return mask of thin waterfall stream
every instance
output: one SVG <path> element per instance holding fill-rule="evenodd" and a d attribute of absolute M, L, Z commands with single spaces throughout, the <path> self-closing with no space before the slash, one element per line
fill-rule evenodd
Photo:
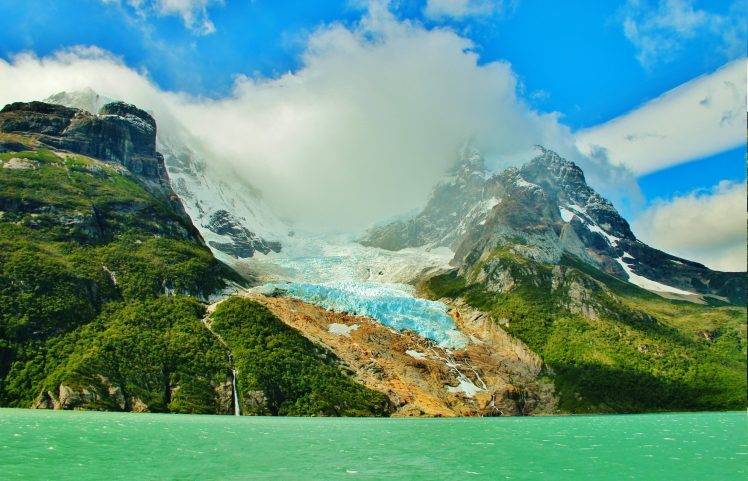
<path fill-rule="evenodd" d="M 235 416 L 241 416 L 240 407 L 237 385 L 237 370 L 234 364 L 233 355 L 227 344 L 223 338 L 212 330 L 210 322 L 210 315 L 220 301 L 209 306 L 207 310 L 206 315 L 202 320 L 202 323 L 208 330 L 227 350 L 227 355 L 229 363 L 231 367 L 232 377 L 232 401 L 234 413 Z"/>
<path fill-rule="evenodd" d="M 237 385 L 236 378 L 237 380 L 237 371 L 234 366 L 232 352 L 228 352 L 229 360 L 232 367 L 232 392 L 234 411 L 234 416 L 240 416 L 240 405 L 238 396 Z"/>

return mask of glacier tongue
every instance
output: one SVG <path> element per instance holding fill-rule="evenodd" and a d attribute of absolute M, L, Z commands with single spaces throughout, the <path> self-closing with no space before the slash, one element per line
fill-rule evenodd
<path fill-rule="evenodd" d="M 292 297 L 332 310 L 371 317 L 388 327 L 398 330 L 409 330 L 446 348 L 460 348 L 467 344 L 467 338 L 458 331 L 444 303 L 416 298 L 413 287 L 407 284 L 426 272 L 438 272 L 448 269 L 453 253 L 447 248 L 430 249 L 422 248 L 409 248 L 394 252 L 360 245 L 344 237 L 315 237 L 298 234 L 285 242 L 284 249 L 279 253 L 259 254 L 245 261 L 251 270 L 270 282 L 254 290 L 266 294 L 279 290 Z"/>
<path fill-rule="evenodd" d="M 443 303 L 413 297 L 412 287 L 402 284 L 391 284 L 366 281 L 339 281 L 321 284 L 301 283 L 294 282 L 270 284 L 266 286 L 278 289 L 290 296 L 331 310 L 372 317 L 384 325 L 400 331 L 409 330 L 446 348 L 461 348 L 467 344 L 467 337 L 456 329 L 454 322 L 447 312 L 447 307 Z"/>

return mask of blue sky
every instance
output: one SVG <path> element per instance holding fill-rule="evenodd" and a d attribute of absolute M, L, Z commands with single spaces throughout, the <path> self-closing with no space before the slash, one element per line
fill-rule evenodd
<path fill-rule="evenodd" d="M 524 0 L 430 0 L 390 2 L 389 9 L 399 22 L 413 22 L 428 30 L 448 29 L 471 41 L 481 66 L 497 61 L 508 62 L 519 81 L 519 96 L 540 112 L 559 112 L 561 122 L 573 132 L 593 128 L 627 113 L 698 76 L 710 74 L 732 60 L 745 58 L 745 1 L 650 0 L 557 2 Z M 367 11 L 364 1 L 182 0 L 179 7 L 169 7 L 167 0 L 0 0 L 0 57 L 10 63 L 18 52 L 32 52 L 40 58 L 75 45 L 94 45 L 117 56 L 130 68 L 143 73 L 163 91 L 184 92 L 194 96 L 219 99 L 231 96 L 237 75 L 271 79 L 304 67 L 303 54 L 310 36 L 321 27 L 337 23 L 352 29 Z M 645 203 L 637 208 L 697 191 L 708 191 L 720 182 L 745 182 L 745 145 L 720 146 L 711 152 L 635 175 Z M 627 203 L 619 203 L 628 216 L 638 215 Z"/>

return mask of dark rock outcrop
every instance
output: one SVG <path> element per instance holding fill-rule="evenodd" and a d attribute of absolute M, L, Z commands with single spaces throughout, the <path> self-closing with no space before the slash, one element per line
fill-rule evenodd
<path fill-rule="evenodd" d="M 132 105 L 117 102 L 105 105 L 96 116 L 82 110 L 35 101 L 26 103 L 19 102 L 6 105 L 0 112 L 0 132 L 24 134 L 53 149 L 77 153 L 120 164 L 137 177 L 154 193 L 173 203 L 177 198 L 169 185 L 163 158 L 156 150 L 156 122 L 150 114 Z"/>
<path fill-rule="evenodd" d="M 0 112 L 0 133 L 22 135 L 25 140 L 31 139 L 40 146 L 63 152 L 77 153 L 123 166 L 128 174 L 133 176 L 152 194 L 169 205 L 181 217 L 184 231 L 179 237 L 191 236 L 203 242 L 199 232 L 195 229 L 185 211 L 180 200 L 171 187 L 162 155 L 156 151 L 156 122 L 150 114 L 132 105 L 121 102 L 115 102 L 104 105 L 96 115 L 82 110 L 49 103 L 35 101 L 7 104 Z M 24 151 L 27 146 L 12 141 L 5 141 L 5 148 Z M 143 223 L 155 213 L 143 212 Z M 135 205 L 126 208 L 139 208 Z M 93 212 L 89 218 L 96 217 Z"/>
<path fill-rule="evenodd" d="M 258 236 L 244 227 L 241 222 L 230 213 L 224 210 L 219 210 L 212 213 L 205 227 L 216 234 L 230 238 L 230 242 L 209 241 L 209 245 L 214 248 L 235 258 L 249 258 L 253 256 L 256 251 L 265 254 L 271 252 L 280 252 L 281 248 L 280 242 L 272 241 L 268 241 Z"/>

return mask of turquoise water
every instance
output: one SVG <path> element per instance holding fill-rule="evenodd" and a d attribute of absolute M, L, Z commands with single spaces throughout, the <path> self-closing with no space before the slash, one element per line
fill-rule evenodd
<path fill-rule="evenodd" d="M 0 480 L 230 480 L 263 479 L 302 480 L 375 479 L 398 480 L 649 480 L 743 480 L 748 473 L 748 427 L 746 413 L 699 413 L 658 415 L 445 419 L 365 419 L 281 418 L 44 411 L 0 409 Z"/>

